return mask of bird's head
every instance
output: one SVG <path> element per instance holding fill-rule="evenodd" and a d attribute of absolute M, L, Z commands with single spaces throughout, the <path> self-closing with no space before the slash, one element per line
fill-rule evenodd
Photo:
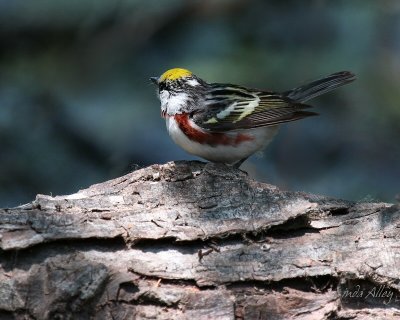
<path fill-rule="evenodd" d="M 187 112 L 189 107 L 197 98 L 200 93 L 202 93 L 202 89 L 206 84 L 205 82 L 196 76 L 189 70 L 181 68 L 174 68 L 166 71 L 159 77 L 151 77 L 150 80 L 158 87 L 158 93 L 161 103 L 162 112 L 171 115 L 183 112 Z"/>

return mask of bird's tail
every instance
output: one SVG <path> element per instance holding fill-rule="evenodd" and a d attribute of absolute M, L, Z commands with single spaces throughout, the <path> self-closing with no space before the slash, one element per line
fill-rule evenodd
<path fill-rule="evenodd" d="M 312 82 L 303 86 L 284 92 L 284 95 L 291 99 L 302 103 L 315 97 L 323 94 L 355 80 L 355 76 L 353 73 L 346 71 L 341 71 L 343 72 L 338 72 Z"/>

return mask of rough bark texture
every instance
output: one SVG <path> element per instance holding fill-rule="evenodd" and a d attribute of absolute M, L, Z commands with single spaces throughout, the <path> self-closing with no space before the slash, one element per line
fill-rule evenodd
<path fill-rule="evenodd" d="M 399 206 L 385 203 L 358 203 L 298 192 L 283 191 L 274 186 L 251 180 L 244 172 L 222 165 L 193 162 L 175 162 L 141 169 L 116 179 L 92 186 L 73 195 L 55 197 L 40 195 L 31 203 L 17 208 L 0 210 L 0 319 L 377 319 L 392 319 L 400 316 L 400 211 Z"/>

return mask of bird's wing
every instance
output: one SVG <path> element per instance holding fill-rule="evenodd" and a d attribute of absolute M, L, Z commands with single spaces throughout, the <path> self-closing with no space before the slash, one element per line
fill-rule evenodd
<path fill-rule="evenodd" d="M 203 109 L 193 114 L 193 120 L 199 126 L 207 130 L 217 132 L 252 128 L 276 125 L 285 122 L 297 120 L 306 117 L 316 115 L 316 113 L 302 110 L 311 107 L 297 102 L 277 93 L 261 91 L 250 91 L 242 87 L 229 85 L 211 85 L 205 99 L 206 108 Z"/>

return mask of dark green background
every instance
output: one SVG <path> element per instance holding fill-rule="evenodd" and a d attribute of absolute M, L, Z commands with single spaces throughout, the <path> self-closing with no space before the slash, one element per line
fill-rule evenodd
<path fill-rule="evenodd" d="M 36 193 L 53 194 L 67 194 L 146 165 L 180 159 L 195 159 L 173 144 L 167 134 L 154 90 L 148 79 L 172 67 L 185 67 L 208 81 L 228 82 L 274 90 L 285 90 L 336 71 L 349 70 L 357 74 L 357 81 L 332 93 L 311 101 L 321 116 L 283 125 L 278 136 L 262 156 L 253 156 L 243 167 L 253 177 L 292 190 L 299 190 L 356 200 L 374 200 L 393 201 L 400 190 L 400 1 L 351 1 L 173 1 L 17 0 L 0 0 L 0 207 L 20 205 L 33 199 Z"/>

